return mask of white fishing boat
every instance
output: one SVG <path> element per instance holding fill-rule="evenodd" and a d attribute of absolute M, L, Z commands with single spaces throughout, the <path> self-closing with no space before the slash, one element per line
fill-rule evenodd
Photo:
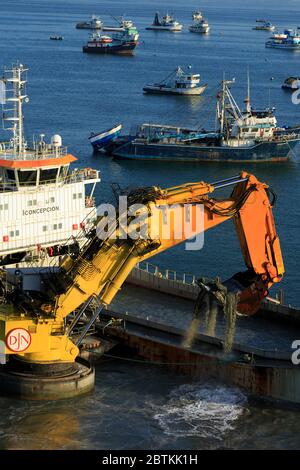
<path fill-rule="evenodd" d="M 194 11 L 192 14 L 193 23 L 189 27 L 189 31 L 195 33 L 205 34 L 209 32 L 210 28 L 208 21 L 205 19 L 200 11 Z"/>
<path fill-rule="evenodd" d="M 282 85 L 282 88 L 285 89 L 292 90 L 296 90 L 300 89 L 300 77 L 288 77 L 284 82 Z"/>
<path fill-rule="evenodd" d="M 154 20 L 152 25 L 145 28 L 148 30 L 157 30 L 166 31 L 179 32 L 182 30 L 183 26 L 170 15 L 168 13 L 161 18 L 163 19 L 160 19 L 158 11 L 157 13 L 156 11 Z"/>
<path fill-rule="evenodd" d="M 116 25 L 103 25 L 102 28 L 103 31 L 116 32 L 122 32 L 129 28 L 131 28 L 135 27 L 133 21 L 129 19 L 125 19 L 124 17 L 111 17 L 116 21 Z"/>
<path fill-rule="evenodd" d="M 146 93 L 164 94 L 183 95 L 200 95 L 206 90 L 207 84 L 200 85 L 200 74 L 196 74 L 189 72 L 185 72 L 179 65 L 169 76 L 160 82 L 146 85 L 142 90 Z"/>
<path fill-rule="evenodd" d="M 103 26 L 103 23 L 100 17 L 95 15 L 93 15 L 90 21 L 77 23 L 76 25 L 76 29 L 82 29 L 97 30 L 101 30 Z"/>

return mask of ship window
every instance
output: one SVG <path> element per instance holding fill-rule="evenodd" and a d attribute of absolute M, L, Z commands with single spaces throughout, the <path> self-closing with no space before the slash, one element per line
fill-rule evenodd
<path fill-rule="evenodd" d="M 78 198 L 81 199 L 82 197 L 82 193 L 78 193 Z"/>
<path fill-rule="evenodd" d="M 20 170 L 18 172 L 19 183 L 22 185 L 36 185 L 37 171 L 35 170 L 31 171 L 33 170 L 27 171 L 29 170 L 24 171 Z"/>
<path fill-rule="evenodd" d="M 63 166 L 65 167 L 60 167 L 59 178 L 65 178 L 67 176 L 68 170 L 68 166 Z"/>
<path fill-rule="evenodd" d="M 43 232 L 45 232 L 49 229 L 48 228 L 47 226 L 43 226 L 43 230 L 42 228 Z"/>
<path fill-rule="evenodd" d="M 6 203 L 4 204 L 0 204 L 0 210 L 8 210 L 8 204 Z"/>
<path fill-rule="evenodd" d="M 77 199 L 77 194 L 75 192 L 73 195 L 73 199 Z"/>
<path fill-rule="evenodd" d="M 253 128 L 252 131 L 254 132 L 258 132 L 259 129 L 257 128 Z"/>
<path fill-rule="evenodd" d="M 37 200 L 29 200 L 27 203 L 27 204 L 29 207 L 34 206 L 38 205 L 37 204 Z"/>
<path fill-rule="evenodd" d="M 40 170 L 40 184 L 44 184 L 50 182 L 55 182 L 56 180 L 58 169 L 59 168 L 54 168 L 50 169 Z"/>
<path fill-rule="evenodd" d="M 54 203 L 55 202 L 55 198 L 53 197 L 50 198 L 50 203 Z"/>
<path fill-rule="evenodd" d="M 16 231 L 11 231 L 9 232 L 9 236 L 13 238 L 14 237 L 19 236 L 19 230 L 14 230 Z"/>
<path fill-rule="evenodd" d="M 12 180 L 10 181 L 15 181 L 15 171 L 13 170 L 7 169 L 6 171 L 7 179 Z"/>
<path fill-rule="evenodd" d="M 62 223 L 58 223 L 60 224 L 54 224 L 53 226 L 53 230 L 62 229 Z"/>
<path fill-rule="evenodd" d="M 249 132 L 249 128 L 243 128 L 243 132 L 246 132 L 244 133 Z"/>

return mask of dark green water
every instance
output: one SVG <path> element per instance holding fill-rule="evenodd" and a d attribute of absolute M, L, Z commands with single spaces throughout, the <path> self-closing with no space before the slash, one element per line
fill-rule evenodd
<path fill-rule="evenodd" d="M 258 106 L 275 105 L 280 124 L 300 123 L 300 107 L 292 104 L 290 95 L 281 90 L 281 84 L 288 75 L 299 75 L 300 53 L 265 49 L 264 43 L 269 34 L 251 30 L 257 17 L 269 19 L 280 28 L 300 26 L 300 5 L 298 1 L 254 0 L 249 4 L 240 0 L 213 0 L 201 2 L 201 8 L 211 24 L 211 33 L 206 37 L 191 34 L 186 30 L 179 34 L 162 34 L 143 30 L 153 19 L 155 10 L 168 10 L 170 1 L 133 0 L 129 1 L 53 0 L 1 0 L 0 5 L 0 67 L 18 60 L 30 67 L 28 89 L 30 104 L 26 106 L 26 132 L 29 140 L 33 133 L 61 134 L 65 145 L 79 158 L 78 166 L 92 166 L 101 170 L 102 180 L 97 192 L 97 202 L 112 200 L 111 183 L 117 182 L 123 186 L 159 185 L 165 187 L 196 180 L 212 181 L 234 175 L 243 169 L 238 164 L 186 164 L 122 162 L 99 156 L 93 156 L 87 139 L 91 131 L 101 130 L 117 122 L 123 122 L 126 128 L 143 121 L 160 122 L 190 126 L 209 126 L 214 124 L 214 105 L 217 86 L 225 72 L 228 78 L 236 77 L 235 94 L 240 101 L 246 96 L 246 73 L 249 65 L 252 84 L 252 102 Z M 156 367 L 148 367 L 113 361 L 98 366 L 96 391 L 84 398 L 62 403 L 27 403 L 0 398 L 0 448 L 168 448 L 261 447 L 292 448 L 299 447 L 297 424 L 299 413 L 281 411 L 250 404 L 240 391 L 217 384 L 189 383 L 185 377 L 179 377 Z M 283 284 L 289 302 L 299 306 L 298 284 L 300 211 L 299 206 L 299 148 L 290 163 L 277 165 L 249 164 L 246 169 L 271 185 L 279 197 L 275 214 L 286 266 L 286 275 Z M 232 225 L 228 222 L 205 236 L 204 249 L 199 252 L 189 252 L 180 247 L 165 253 L 153 261 L 161 266 L 208 276 L 220 275 L 224 278 L 244 267 Z M 88 32 L 75 30 L 76 22 L 84 20 L 94 13 L 101 15 L 107 22 L 111 22 L 109 15 L 125 14 L 134 20 L 141 34 L 141 43 L 133 57 L 92 57 L 81 52 L 81 47 L 87 41 Z M 202 98 L 192 98 L 144 96 L 141 89 L 147 81 L 155 81 L 164 77 L 179 64 L 183 66 L 191 65 L 210 86 Z M 199 6 L 195 0 L 172 0 L 172 9 L 186 27 L 190 22 L 191 12 Z M 48 39 L 51 34 L 61 34 L 66 38 L 59 43 Z"/>

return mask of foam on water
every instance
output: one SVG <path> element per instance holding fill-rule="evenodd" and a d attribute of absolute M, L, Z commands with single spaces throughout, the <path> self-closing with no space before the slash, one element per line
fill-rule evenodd
<path fill-rule="evenodd" d="M 177 437 L 184 436 L 195 436 L 205 438 L 213 438 L 218 440 L 222 440 L 226 432 L 234 429 L 234 424 L 246 410 L 247 398 L 239 389 L 228 387 L 218 384 L 208 384 L 195 383 L 191 384 L 185 384 L 176 388 L 170 393 L 168 402 L 162 406 L 162 410 L 154 416 L 165 433 L 169 435 Z"/>

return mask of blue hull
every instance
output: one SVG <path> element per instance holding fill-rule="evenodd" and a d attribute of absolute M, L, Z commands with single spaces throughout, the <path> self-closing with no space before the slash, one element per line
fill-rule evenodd
<path fill-rule="evenodd" d="M 121 129 L 116 131 L 109 134 L 110 135 L 101 136 L 101 134 L 99 134 L 99 138 L 96 138 L 96 136 L 93 136 L 90 138 L 90 142 L 94 150 L 97 151 L 103 150 L 110 145 L 112 141 L 118 137 L 120 135 Z M 93 142 L 91 139 L 94 139 Z"/>
<path fill-rule="evenodd" d="M 119 158 L 142 160 L 173 161 L 198 162 L 266 162 L 285 161 L 289 159 L 293 149 L 297 144 L 299 140 L 293 140 L 288 143 L 284 142 L 277 143 L 273 142 L 264 142 L 247 148 L 243 147 L 231 148 L 220 146 L 203 146 L 197 145 L 146 143 L 128 142 L 112 151 L 113 156 Z"/>

